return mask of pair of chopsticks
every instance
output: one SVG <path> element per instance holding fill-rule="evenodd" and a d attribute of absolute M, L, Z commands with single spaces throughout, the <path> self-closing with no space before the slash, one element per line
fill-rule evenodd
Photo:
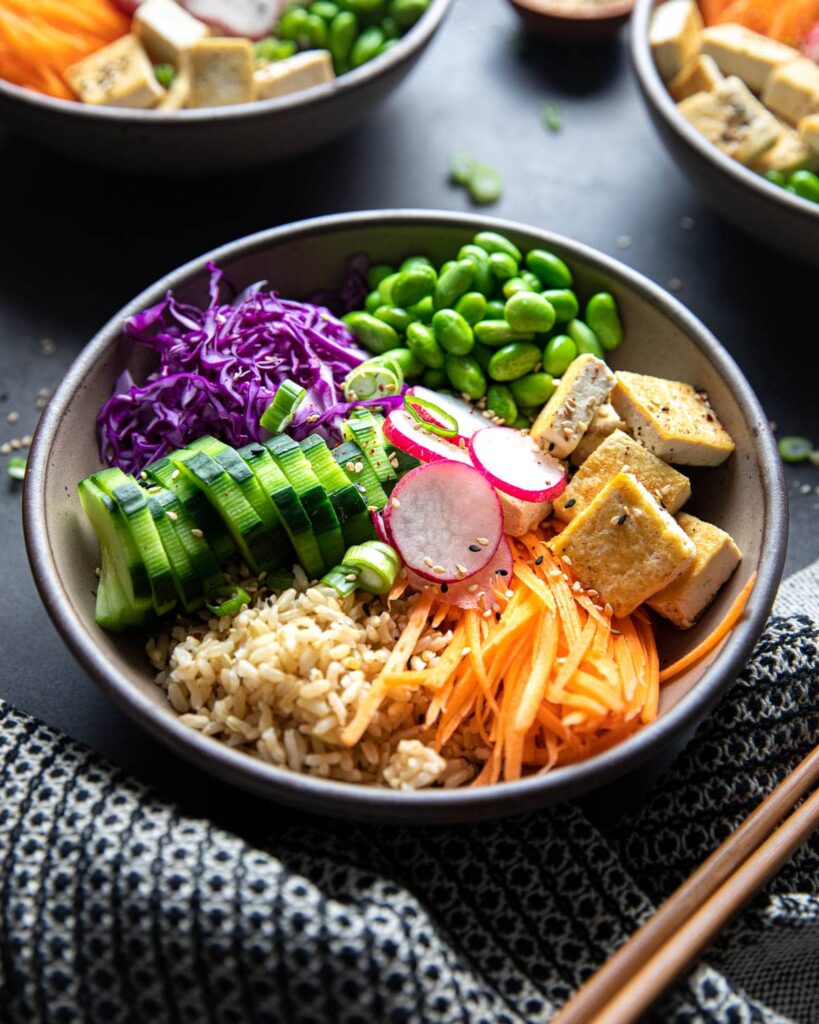
<path fill-rule="evenodd" d="M 550 1024 L 628 1024 L 638 1019 L 663 992 L 691 964 L 735 914 L 819 826 L 819 789 L 779 825 L 792 806 L 819 781 L 819 745 L 801 762 L 768 797 L 660 907 L 590 979 L 558 1013 Z"/>

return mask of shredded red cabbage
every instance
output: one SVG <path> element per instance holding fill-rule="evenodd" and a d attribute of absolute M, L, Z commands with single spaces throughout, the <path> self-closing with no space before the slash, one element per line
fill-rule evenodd
<path fill-rule="evenodd" d="M 222 286 L 233 289 L 223 272 L 210 263 L 209 304 L 205 310 L 179 302 L 171 291 L 154 306 L 126 320 L 124 335 L 153 349 L 159 355 L 159 367 L 139 386 L 126 371 L 119 377 L 112 395 L 100 409 L 97 419 L 102 460 L 135 475 L 154 460 L 208 432 L 237 447 L 268 435 L 259 426 L 260 417 L 272 400 L 280 383 L 289 377 L 308 391 L 288 431 L 298 440 L 317 430 L 331 443 L 339 439 L 340 420 L 354 404 L 379 404 L 388 408 L 403 401 L 400 396 L 371 403 L 345 403 L 340 388 L 348 372 L 366 357 L 344 324 L 324 306 L 281 299 L 262 282 L 252 285 L 227 304 L 219 299 Z M 360 290 L 358 267 L 354 279 L 346 286 L 349 292 Z M 347 298 L 342 288 L 340 304 Z"/>

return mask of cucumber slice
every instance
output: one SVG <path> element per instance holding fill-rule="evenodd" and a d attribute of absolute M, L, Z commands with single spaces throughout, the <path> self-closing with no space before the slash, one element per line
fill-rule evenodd
<path fill-rule="evenodd" d="M 199 528 L 203 533 L 218 563 L 226 562 L 236 552 L 236 545 L 231 535 L 224 525 L 220 517 L 207 498 L 193 482 L 183 475 L 173 460 L 175 457 L 182 456 L 187 449 L 182 449 L 156 461 L 144 469 L 147 478 L 174 492 L 182 503 L 192 521 L 191 528 Z"/>
<path fill-rule="evenodd" d="M 160 506 L 165 517 L 171 524 L 188 557 L 201 589 L 205 596 L 222 587 L 224 583 L 224 578 L 215 555 L 206 539 L 191 532 L 197 525 L 175 492 L 166 488 L 162 488 L 151 496 Z M 208 510 L 212 515 L 216 515 L 208 504 Z M 183 483 L 188 486 L 186 479 Z"/>
<path fill-rule="evenodd" d="M 325 489 L 341 526 L 344 542 L 347 547 L 375 537 L 375 530 L 364 497 L 350 481 L 332 456 L 323 438 L 318 435 L 312 435 L 300 443 L 301 447 L 311 464 L 320 482 Z"/>
<path fill-rule="evenodd" d="M 312 524 L 319 547 L 323 564 L 321 570 L 339 563 L 346 549 L 339 520 L 319 480 L 297 442 L 284 434 L 263 443 L 287 477 L 297 494 Z"/>
<path fill-rule="evenodd" d="M 147 493 L 147 503 L 162 544 L 169 561 L 177 595 L 186 611 L 192 612 L 203 604 L 203 588 L 189 556 L 176 530 L 174 522 L 167 517 L 166 504 L 160 500 L 161 490 L 157 493 Z M 173 501 L 176 501 L 175 496 L 166 491 Z"/>
<path fill-rule="evenodd" d="M 177 602 L 176 588 L 169 559 L 148 506 L 146 492 L 130 477 L 117 468 L 111 468 L 94 474 L 90 479 L 112 498 L 122 513 L 126 527 L 139 553 L 148 575 L 154 609 L 161 616 L 172 610 Z"/>
<path fill-rule="evenodd" d="M 251 568 L 256 572 L 278 566 L 278 558 L 273 539 L 262 520 L 228 472 L 204 451 L 182 451 L 172 454 L 172 459 L 183 475 L 197 487 L 217 511 L 231 534 L 240 553 Z"/>
<path fill-rule="evenodd" d="M 399 478 L 412 469 L 415 468 L 421 464 L 419 460 L 395 447 L 387 445 L 385 449 L 390 462 Z"/>
<path fill-rule="evenodd" d="M 292 422 L 298 408 L 306 396 L 305 388 L 290 380 L 284 380 L 276 390 L 273 400 L 264 412 L 260 420 L 260 425 L 274 435 L 285 431 Z"/>
<path fill-rule="evenodd" d="M 345 440 L 356 442 L 375 473 L 377 478 L 383 489 L 387 492 L 389 484 L 397 482 L 397 475 L 388 457 L 383 444 L 383 437 L 379 425 L 368 409 L 355 409 L 351 417 L 342 424 L 342 434 Z"/>
<path fill-rule="evenodd" d="M 370 464 L 365 458 L 360 448 L 355 442 L 348 441 L 333 449 L 331 453 L 334 459 L 344 472 L 348 479 L 362 495 L 369 509 L 381 509 L 386 505 L 388 497 Z"/>
<path fill-rule="evenodd" d="M 238 453 L 254 472 L 262 487 L 275 506 L 295 552 L 295 556 L 310 576 L 316 576 L 321 571 L 322 557 L 311 522 L 296 492 L 272 455 L 262 444 L 252 443 L 240 449 Z"/>

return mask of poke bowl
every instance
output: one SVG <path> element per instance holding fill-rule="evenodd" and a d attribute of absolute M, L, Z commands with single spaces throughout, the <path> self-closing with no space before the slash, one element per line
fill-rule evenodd
<path fill-rule="evenodd" d="M 639 274 L 585 246 L 538 229 L 477 216 L 425 211 L 382 211 L 324 217 L 262 232 L 221 247 L 158 281 L 111 319 L 79 356 L 45 411 L 31 450 L 24 495 L 25 539 L 35 581 L 58 631 L 89 674 L 138 724 L 198 767 L 269 799 L 330 815 L 396 822 L 456 822 L 521 812 L 601 786 L 653 756 L 703 715 L 740 670 L 764 624 L 782 571 L 788 525 L 781 467 L 764 413 L 731 356 L 681 304 Z M 628 405 L 646 382 L 692 403 L 711 441 L 675 468 L 647 450 L 655 443 Z M 273 497 L 303 569 L 258 571 L 234 563 L 270 557 L 269 538 L 223 471 L 252 499 L 259 481 Z M 203 543 L 215 574 L 213 596 L 182 607 L 185 582 L 162 553 L 181 537 L 194 562 Z M 693 524 L 719 538 L 696 585 L 708 593 L 675 601 L 659 585 L 700 563 Z M 279 355 L 286 336 L 307 347 L 295 361 L 256 352 L 254 380 L 235 361 L 255 340 L 259 322 L 274 326 Z M 213 405 L 207 380 L 187 385 L 205 333 L 231 349 L 202 372 L 221 382 Z M 620 564 L 613 578 L 582 553 L 588 527 Z M 282 497 L 293 488 L 310 511 L 305 532 L 293 523 Z M 381 306 L 385 291 L 422 317 L 411 326 Z M 411 360 L 438 339 L 444 342 L 443 370 Z M 238 527 L 238 505 L 227 515 L 231 536 L 213 519 L 230 493 L 249 519 Z M 128 518 L 149 513 L 153 555 Z M 587 448 L 577 470 L 564 453 L 580 438 Z M 504 299 L 479 298 L 481 267 L 492 271 L 487 288 Z M 328 495 L 339 523 L 318 529 Z M 600 404 L 616 383 L 608 427 Z M 414 300 L 438 306 L 429 325 Z M 521 285 L 534 278 L 553 287 L 540 294 Z M 122 547 L 111 529 L 116 520 L 130 538 Z M 479 346 L 491 361 L 480 385 Z M 470 321 L 480 342 L 461 344 Z M 640 548 L 620 547 L 631 531 Z M 278 373 L 272 402 L 263 392 Z M 390 334 L 409 333 L 406 348 Z"/>
<path fill-rule="evenodd" d="M 637 0 L 631 20 L 631 54 L 641 93 L 651 119 L 670 155 L 711 205 L 740 228 L 786 254 L 814 265 L 819 265 L 819 191 L 813 200 L 789 187 L 792 171 L 809 178 L 808 188 L 816 192 L 815 170 L 819 169 L 819 113 L 812 115 L 817 121 L 815 146 L 801 152 L 797 129 L 809 110 L 819 111 L 819 92 L 813 105 L 797 108 L 790 103 L 782 104 L 782 91 L 795 98 L 787 82 L 776 92 L 755 66 L 736 59 L 741 47 L 759 45 L 760 34 L 738 25 L 708 23 L 705 30 L 709 37 L 699 53 L 693 38 L 702 31 L 703 22 L 696 12 L 687 29 L 691 41 L 684 56 L 687 69 L 675 67 L 680 54 L 665 50 L 665 75 L 661 75 L 650 39 L 652 22 L 662 5 L 653 0 Z M 720 146 L 696 128 L 698 123 L 717 130 L 722 110 L 738 110 L 737 103 L 754 115 L 754 123 L 745 134 L 757 136 L 749 150 L 741 152 L 732 133 L 724 139 L 728 145 Z M 807 70 L 811 79 L 819 76 L 819 70 L 805 52 L 763 36 L 761 46 L 772 50 L 771 61 L 789 63 Z M 702 79 L 695 64 L 702 58 L 708 66 Z M 705 96 L 717 96 L 715 108 Z M 771 95 L 772 108 L 762 103 Z M 718 82 L 711 81 L 709 68 Z"/>
<path fill-rule="evenodd" d="M 261 35 L 265 31 L 278 31 L 289 8 L 275 0 L 258 3 L 239 0 L 231 8 L 247 11 L 248 39 L 215 22 L 198 22 L 204 38 L 182 44 L 193 30 L 183 23 L 176 40 L 176 19 L 183 16 L 195 26 L 197 21 L 172 0 L 146 0 L 141 4 L 111 0 L 92 0 L 110 6 L 113 26 L 94 35 L 77 64 L 39 75 L 36 68 L 18 74 L 13 53 L 0 59 L 0 117 L 10 128 L 58 152 L 120 170 L 172 175 L 228 172 L 285 160 L 327 143 L 356 126 L 405 79 L 433 39 L 451 5 L 451 0 L 394 0 L 380 4 L 378 14 L 355 15 L 355 4 L 318 3 L 325 19 L 298 4 L 298 13 L 311 20 L 309 36 L 299 25 L 284 28 L 287 39 Z M 141 32 L 118 8 L 152 10 L 157 5 L 158 17 Z M 270 29 L 255 21 L 254 10 L 285 11 Z M 353 22 L 342 26 L 345 39 L 337 45 L 331 33 L 334 12 Z M 402 3 L 406 14 L 400 25 L 387 11 Z M 199 82 L 201 97 L 190 103 L 180 85 L 186 80 L 188 99 Z M 0 49 L 4 38 L 3 20 L 15 16 L 12 10 L 0 15 Z M 186 4 L 194 10 L 220 8 L 207 2 Z M 73 18 L 68 0 L 60 0 L 65 18 Z M 168 7 L 173 31 L 163 36 Z M 123 67 L 121 86 L 115 73 Z M 89 45 L 102 47 L 86 54 Z"/>

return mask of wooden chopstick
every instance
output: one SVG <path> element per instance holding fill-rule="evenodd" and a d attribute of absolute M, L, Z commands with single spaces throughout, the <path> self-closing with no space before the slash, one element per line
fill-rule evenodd
<path fill-rule="evenodd" d="M 819 825 L 819 792 L 813 795 L 771 835 L 772 831 L 798 800 L 819 780 L 819 747 L 815 748 L 663 904 L 654 915 L 600 968 L 551 1021 L 555 1024 L 621 1024 L 635 1020 L 718 932 L 739 908 Z"/>

